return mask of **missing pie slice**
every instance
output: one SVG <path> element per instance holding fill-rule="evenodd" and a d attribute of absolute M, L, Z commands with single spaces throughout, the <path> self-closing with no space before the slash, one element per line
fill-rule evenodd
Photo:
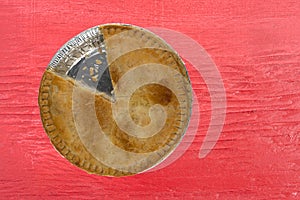
<path fill-rule="evenodd" d="M 90 173 L 109 176 L 121 176 L 137 174 L 155 166 L 167 157 L 178 145 L 186 130 L 191 112 L 192 95 L 189 79 L 184 64 L 176 53 L 162 40 L 153 34 L 141 28 L 128 25 L 110 24 L 93 28 L 80 34 L 65 44 L 52 60 L 42 78 L 39 95 L 39 103 L 43 125 L 52 143 L 59 152 L 72 163 Z"/>

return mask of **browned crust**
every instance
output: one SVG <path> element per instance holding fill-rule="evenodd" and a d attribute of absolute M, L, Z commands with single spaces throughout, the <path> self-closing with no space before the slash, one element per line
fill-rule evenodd
<path fill-rule="evenodd" d="M 59 153 L 67 159 L 73 164 L 81 168 L 90 173 L 102 175 L 115 176 L 119 176 L 130 175 L 133 173 L 124 172 L 113 169 L 103 164 L 93 157 L 87 150 L 76 133 L 68 130 L 67 129 L 61 130 L 62 127 L 57 128 L 57 124 L 62 124 L 57 120 L 61 120 L 67 117 L 70 124 L 73 124 L 74 122 L 71 109 L 72 105 L 70 104 L 64 104 L 61 101 L 61 107 L 68 109 L 64 111 L 56 108 L 52 106 L 53 100 L 52 96 L 53 86 L 61 86 L 60 90 L 64 93 L 69 95 L 64 96 L 67 98 L 71 98 L 74 85 L 72 80 L 65 79 L 54 74 L 53 72 L 46 71 L 43 75 L 40 87 L 38 100 L 40 108 L 40 113 L 43 125 L 45 130 L 53 145 Z M 53 119 L 53 112 L 60 112 L 58 119 Z"/>
<path fill-rule="evenodd" d="M 126 25 L 112 24 L 109 24 L 105 25 L 99 26 L 99 28 L 101 31 L 104 37 L 104 38 L 108 39 L 111 36 L 115 34 L 117 34 L 124 31 L 132 30 L 134 28 L 130 25 Z"/>
<path fill-rule="evenodd" d="M 189 79 L 184 64 L 177 53 L 173 53 L 176 52 L 169 46 L 160 38 L 156 36 L 152 33 L 149 31 L 139 27 L 135 27 L 130 25 L 116 24 L 108 24 L 104 25 L 98 27 L 102 33 L 104 37 L 104 39 L 108 39 L 113 36 L 119 33 L 124 32 L 132 37 L 134 37 L 140 40 L 146 41 L 151 44 L 150 46 L 161 48 L 162 49 L 156 49 L 160 59 L 161 64 L 167 64 L 170 66 L 176 67 L 177 69 L 187 80 L 189 83 Z M 166 51 L 162 51 L 163 48 Z"/>
<path fill-rule="evenodd" d="M 180 123 L 181 113 L 178 100 L 174 94 L 164 86 L 158 86 L 154 84 L 149 84 L 141 89 L 143 92 L 136 91 L 136 95 L 131 98 L 131 104 L 145 104 L 143 107 L 148 111 L 149 107 L 155 104 L 164 104 L 168 114 L 167 121 L 161 131 L 153 136 L 145 139 L 131 136 L 122 131 L 113 120 L 112 115 L 111 106 L 109 102 L 101 99 L 96 99 L 99 109 L 96 109 L 98 120 L 105 133 L 109 136 L 112 142 L 119 147 L 127 151 L 138 153 L 145 153 L 155 151 L 172 142 L 178 143 L 178 141 L 184 133 L 184 127 L 181 128 Z M 178 66 L 173 64 L 174 59 L 170 56 L 171 59 L 163 59 L 163 53 L 170 55 L 172 53 L 157 49 L 142 49 L 138 50 L 135 50 L 120 57 L 110 65 L 110 70 L 112 81 L 115 86 L 119 79 L 129 70 L 146 63 L 154 63 L 163 64 L 177 70 Z M 171 101 L 166 104 L 161 97 L 165 96 L 166 94 L 170 94 Z M 185 125 L 188 122 L 189 110 L 186 111 Z M 109 119 L 108 120 L 114 122 L 110 124 L 102 123 Z M 187 91 L 186 95 L 188 100 L 189 93 Z M 157 100 L 161 100 L 163 102 L 158 102 Z M 141 117 L 140 112 L 139 117 L 140 119 Z M 157 99 L 153 99 L 155 96 Z M 155 91 L 152 89 L 155 88 Z"/>

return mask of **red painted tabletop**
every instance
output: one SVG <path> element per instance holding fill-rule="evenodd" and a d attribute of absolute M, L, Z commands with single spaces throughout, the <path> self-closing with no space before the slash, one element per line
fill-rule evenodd
<path fill-rule="evenodd" d="M 0 0 L 0 141 L 0 199 L 201 199 L 300 199 L 300 36 L 300 3 L 296 0 L 281 1 L 277 0 L 261 1 L 256 0 L 238 1 L 205 0 L 195 1 L 168 0 L 164 1 L 90 1 L 62 1 L 54 0 L 42 1 Z M 65 42 L 82 31 L 94 26 L 111 22 L 129 23 L 143 27 L 161 27 L 180 32 L 200 43 L 215 63 L 222 77 L 227 99 L 226 119 L 219 139 L 212 151 L 204 158 L 199 158 L 199 150 L 208 129 L 211 116 L 211 101 L 207 86 L 202 76 L 194 72 L 191 64 L 187 64 L 193 88 L 199 100 L 200 121 L 196 136 L 188 150 L 177 160 L 170 165 L 162 169 L 129 177 L 114 178 L 91 175 L 72 165 L 55 151 L 42 127 L 37 100 L 40 81 L 43 73 L 54 54 Z"/>

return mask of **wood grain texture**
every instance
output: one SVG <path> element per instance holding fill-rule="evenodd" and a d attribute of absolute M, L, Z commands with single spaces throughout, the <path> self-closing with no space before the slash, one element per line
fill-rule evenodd
<path fill-rule="evenodd" d="M 1 39 L 0 60 L 0 199 L 63 199 L 67 198 L 82 199 L 156 199 L 300 199 L 300 37 L 300 3 L 296 0 L 279 1 L 271 0 L 264 2 L 256 0 L 240 1 L 203 1 L 93 1 L 89 0 L 73 2 L 57 0 L 42 1 L 0 0 L 0 35 Z M 210 100 L 204 80 L 188 65 L 193 86 L 200 100 L 201 119 L 200 128 L 195 140 L 183 157 L 171 165 L 159 171 L 121 178 L 110 178 L 90 175 L 73 166 L 55 151 L 42 127 L 37 101 L 39 84 L 44 70 L 55 52 L 69 39 L 78 33 L 90 27 L 109 22 L 118 22 L 129 23 L 144 27 L 152 26 L 169 28 L 186 34 L 200 43 L 208 52 L 217 64 L 224 81 L 228 102 L 226 122 L 220 139 L 212 152 L 204 159 L 198 159 L 198 152 L 208 127 L 210 116 Z"/>

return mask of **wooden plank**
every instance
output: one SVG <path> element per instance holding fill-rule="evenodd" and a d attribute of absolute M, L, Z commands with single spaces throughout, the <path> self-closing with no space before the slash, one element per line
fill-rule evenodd
<path fill-rule="evenodd" d="M 262 2 L 257 0 L 247 1 L 116 1 L 92 1 L 64 2 L 56 0 L 42 1 L 1 0 L 0 5 L 0 35 L 1 39 L 0 62 L 0 199 L 46 199 L 54 198 L 97 199 L 101 198 L 114 199 L 155 199 L 280 199 L 300 199 L 300 194 L 300 53 L 300 2 L 295 0 Z M 69 38 L 90 27 L 109 22 L 120 22 L 133 24 L 145 27 L 163 27 L 181 32 L 194 39 L 204 47 L 214 60 L 223 78 L 227 97 L 227 109 L 225 125 L 219 141 L 211 153 L 204 159 L 198 159 L 198 153 L 208 127 L 211 115 L 210 100 L 205 83 L 201 76 L 188 65 L 194 89 L 200 100 L 201 121 L 199 130 L 194 141 L 186 153 L 178 160 L 171 165 L 161 170 L 123 178 L 110 178 L 90 175 L 71 165 L 54 150 L 42 127 L 37 102 L 39 84 L 42 74 L 53 55 Z"/>

